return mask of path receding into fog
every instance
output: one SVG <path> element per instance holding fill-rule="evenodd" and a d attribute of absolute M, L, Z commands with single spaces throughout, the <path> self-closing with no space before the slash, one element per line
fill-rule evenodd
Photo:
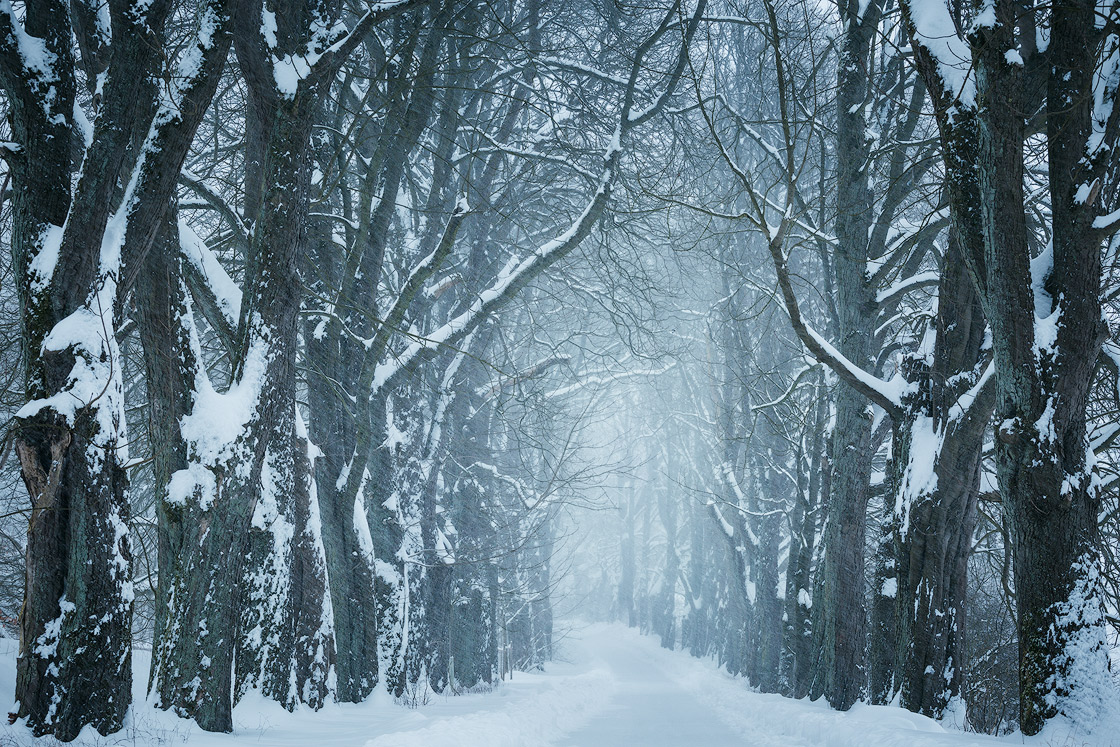
<path fill-rule="evenodd" d="M 568 624 L 568 633 L 558 645 L 558 659 L 542 674 L 519 674 L 487 695 L 479 696 L 471 712 L 443 719 L 436 715 L 441 703 L 420 711 L 437 718 L 421 728 L 382 734 L 366 747 L 523 747 L 553 745 L 560 747 L 801 747 L 805 745 L 835 747 L 991 747 L 1010 742 L 947 729 L 927 718 L 897 708 L 857 705 L 851 712 L 839 713 L 824 705 L 751 692 L 743 680 L 729 676 L 712 662 L 661 648 L 657 640 L 621 626 Z"/>
<path fill-rule="evenodd" d="M 674 656 L 666 657 L 651 648 L 652 640 L 639 638 L 629 631 L 617 627 L 596 626 L 574 634 L 579 637 L 571 646 L 590 665 L 602 668 L 609 673 L 614 683 L 613 691 L 600 713 L 557 744 L 567 747 L 605 747 L 619 745 L 669 746 L 700 745 L 711 747 L 754 745 L 800 745 L 808 743 L 798 740 L 773 740 L 770 735 L 753 730 L 747 734 L 725 722 L 705 694 L 692 691 L 679 681 L 672 667 L 667 670 L 664 665 L 677 663 Z"/>
<path fill-rule="evenodd" d="M 698 660 L 682 652 L 661 649 L 656 640 L 620 626 L 595 625 L 575 630 L 567 647 L 577 661 L 608 674 L 614 686 L 601 711 L 555 743 L 567 747 L 602 747 L 624 745 L 651 747 L 721 746 L 756 747 L 818 745 L 833 747 L 960 747 L 1005 745 L 1009 742 L 945 728 L 927 718 L 896 708 L 858 705 L 848 713 L 836 713 L 824 704 L 750 692 L 743 680 L 729 676 L 710 661 Z"/>

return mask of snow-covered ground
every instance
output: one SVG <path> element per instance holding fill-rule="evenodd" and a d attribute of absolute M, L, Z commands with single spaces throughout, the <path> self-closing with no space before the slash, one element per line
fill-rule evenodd
<path fill-rule="evenodd" d="M 754 747 L 820 745 L 831 747 L 965 747 L 973 745 L 1119 745 L 1106 735 L 1093 742 L 1055 732 L 1044 738 L 992 738 L 943 728 L 940 724 L 897 708 L 860 705 L 846 713 L 836 713 L 823 704 L 749 692 L 742 681 L 724 674 L 712 663 L 660 648 L 655 641 L 619 625 L 573 625 L 561 645 L 560 659 L 542 673 L 518 674 L 489 693 L 456 697 L 430 696 L 415 709 L 397 705 L 383 693 L 360 705 L 332 705 L 318 712 L 303 710 L 291 714 L 260 698 L 249 698 L 235 709 L 235 734 L 206 734 L 184 721 L 142 705 L 135 709 L 127 731 L 103 739 L 88 727 L 75 745 L 191 745 L 195 747 L 233 747 L 243 745 L 334 747 L 527 747 L 550 745 L 569 747 L 663 746 L 712 747 L 730 745 Z M 0 639 L 0 691 L 9 703 L 14 686 L 14 641 Z M 0 727 L 0 746 L 50 744 L 54 740 L 32 740 L 20 725 Z M 137 698 L 142 703 L 147 662 L 145 656 L 136 656 Z"/>

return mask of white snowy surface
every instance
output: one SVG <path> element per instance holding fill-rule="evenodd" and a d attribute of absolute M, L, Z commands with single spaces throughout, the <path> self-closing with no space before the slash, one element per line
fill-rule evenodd
<path fill-rule="evenodd" d="M 143 704 L 148 665 L 147 653 L 139 650 L 134 658 L 136 707 L 124 732 L 103 738 L 88 727 L 72 745 L 190 745 L 197 747 L 228 747 L 236 745 L 339 747 L 535 747 L 599 747 L 629 745 L 648 747 L 790 746 L 819 745 L 831 747 L 958 747 L 1017 744 L 1082 746 L 1117 744 L 1108 734 L 1095 740 L 1051 730 L 1048 736 L 1024 739 L 1019 734 L 999 739 L 947 729 L 927 718 L 894 707 L 858 705 L 846 714 L 833 711 L 824 704 L 755 693 L 710 662 L 659 648 L 657 640 L 617 625 L 573 625 L 560 646 L 559 659 L 542 673 L 519 673 L 489 693 L 450 697 L 431 695 L 416 709 L 398 705 L 382 691 L 362 705 L 331 705 L 318 712 L 302 709 L 290 714 L 257 696 L 247 697 L 234 711 L 234 734 L 208 734 L 187 722 Z M 0 685 L 10 703 L 13 692 L 15 641 L 0 638 Z M 54 745 L 53 740 L 33 740 L 21 725 L 0 725 L 0 745 Z"/>

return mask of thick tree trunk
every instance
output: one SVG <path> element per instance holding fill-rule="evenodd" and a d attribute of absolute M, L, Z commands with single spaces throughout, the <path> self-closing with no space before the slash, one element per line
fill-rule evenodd
<path fill-rule="evenodd" d="M 333 622 L 334 617 L 324 543 L 324 538 L 314 465 L 319 453 L 317 447 L 309 441 L 302 418 L 298 413 L 293 447 L 295 483 L 293 501 L 293 540 L 291 570 L 292 617 L 284 623 L 291 626 L 294 645 L 292 652 L 280 652 L 291 659 L 287 673 L 296 690 L 290 697 L 315 709 L 322 708 L 334 694 L 335 664 L 337 657 L 337 644 Z"/>
<path fill-rule="evenodd" d="M 899 672 L 898 606 L 897 549 L 897 528 L 888 516 L 878 528 L 871 583 L 870 628 L 868 660 L 868 702 L 877 705 L 884 705 L 890 703 L 896 691 Z M 899 440 L 896 433 L 894 448 L 899 447 Z"/>
<path fill-rule="evenodd" d="M 819 648 L 820 666 L 810 696 L 825 695 L 833 707 L 847 709 L 858 700 L 863 691 L 866 632 L 864 597 L 864 555 L 867 507 L 871 467 L 871 420 L 866 400 L 851 388 L 841 385 L 837 395 L 835 428 L 833 432 L 831 489 L 823 538 L 824 556 L 820 579 L 814 593 L 814 607 L 820 610 L 819 621 L 814 627 L 814 636 Z"/>
<path fill-rule="evenodd" d="M 20 638 L 15 695 L 20 713 L 36 735 L 53 734 L 64 740 L 73 739 L 86 722 L 105 734 L 120 728 L 126 707 L 131 679 L 128 608 L 124 616 L 105 606 L 122 599 L 101 553 L 116 545 L 115 531 L 105 538 L 102 523 L 112 515 L 127 521 L 124 478 L 113 432 L 103 432 L 84 410 L 72 423 L 50 408 L 20 418 L 16 423 L 15 448 L 30 500 L 24 601 L 20 616 Z M 12 247 L 21 312 L 21 336 L 27 395 L 32 400 L 48 398 L 64 386 L 76 358 L 61 351 L 42 356 L 43 343 L 55 325 L 75 309 L 62 305 L 34 267 L 57 250 L 70 205 L 70 124 L 75 100 L 67 6 L 50 4 L 45 17 L 28 16 L 29 27 L 58 58 L 55 98 L 41 103 L 31 89 L 13 97 L 13 135 L 23 150 L 10 160 L 13 186 Z M 2 70 L 6 91 L 19 91 L 25 83 L 20 65 L 6 56 L 17 52 L 7 49 Z M 90 243 L 82 255 L 96 267 L 99 246 Z M 94 629 L 88 623 L 108 613 L 110 624 Z"/>
<path fill-rule="evenodd" d="M 964 673 L 965 597 L 968 559 L 971 553 L 972 532 L 976 524 L 979 487 L 980 431 L 968 438 L 945 443 L 938 456 L 938 489 L 911 508 L 909 531 L 904 542 L 898 574 L 905 581 L 898 586 L 899 621 L 898 642 L 902 647 L 900 679 L 901 703 L 908 709 L 937 718 L 943 716 L 952 699 L 960 696 Z"/>
<path fill-rule="evenodd" d="M 836 426 L 833 434 L 831 491 L 823 540 L 825 550 L 820 591 L 813 599 L 821 614 L 820 629 L 814 631 L 821 648 L 822 662 L 821 676 L 811 693 L 825 695 L 832 706 L 843 711 L 851 707 L 864 693 L 866 637 L 866 614 L 864 602 L 864 553 L 871 464 L 871 417 L 865 397 L 849 386 L 841 385 L 836 398 Z M 837 207 L 836 230 L 838 245 L 834 264 L 836 276 L 839 350 L 849 361 L 869 371 L 872 337 L 876 322 L 875 296 L 867 277 L 868 240 L 872 219 L 872 201 L 866 168 L 868 148 L 864 108 L 870 64 L 870 47 L 881 11 L 878 1 L 866 5 L 846 2 L 842 15 L 846 28 L 839 60 L 837 98 Z"/>
<path fill-rule="evenodd" d="M 704 508 L 697 502 L 693 502 L 689 516 L 689 546 L 687 571 L 689 608 L 682 624 L 682 645 L 694 656 L 698 657 L 706 655 L 709 649 L 709 632 L 708 609 L 711 603 L 705 592 L 710 582 L 711 574 L 704 573 L 706 559 L 708 554 L 705 539 L 705 533 L 708 523 L 704 514 Z"/>
<path fill-rule="evenodd" d="M 348 506 L 335 486 L 339 475 L 352 451 L 330 440 L 330 430 L 324 427 L 327 418 L 311 418 L 319 427 L 312 437 L 313 443 L 324 444 L 323 455 L 315 460 L 315 476 L 319 489 L 322 514 L 322 533 L 326 557 L 337 650 L 337 697 L 342 702 L 362 702 L 376 685 L 378 675 L 373 570 L 371 566 L 371 549 L 362 543 L 370 534 L 364 505 L 352 500 Z M 337 423 L 350 419 L 344 415 Z"/>
<path fill-rule="evenodd" d="M 145 258 L 136 286 L 135 295 L 139 335 L 143 350 L 149 409 L 148 427 L 157 515 L 157 580 L 153 639 L 157 648 L 165 635 L 169 602 L 167 581 L 172 575 L 172 569 L 182 550 L 183 532 L 183 507 L 169 499 L 168 488 L 173 474 L 187 467 L 187 447 L 180 430 L 180 422 L 192 409 L 196 369 L 199 364 L 191 338 L 192 329 L 183 322 L 191 315 L 180 265 L 181 255 L 177 210 L 170 208 L 155 242 Z M 150 687 L 155 679 L 157 658 L 153 656 Z"/>
<path fill-rule="evenodd" d="M 322 531 L 331 596 L 337 651 L 337 698 L 342 702 L 362 702 L 374 688 L 378 674 L 372 547 L 368 547 L 370 530 L 363 505 L 345 490 L 347 473 L 352 461 L 357 440 L 356 413 L 352 412 L 342 383 L 347 380 L 340 339 L 329 335 L 316 336 L 313 331 L 320 321 L 312 317 L 305 338 L 307 342 L 309 419 L 310 439 L 321 451 L 314 463 L 314 475 L 321 509 Z M 338 266 L 327 247 L 332 246 L 329 234 L 313 244 L 320 249 L 317 265 L 327 284 L 336 279 L 332 274 Z"/>
<path fill-rule="evenodd" d="M 400 556 L 404 534 L 400 521 L 402 507 L 394 499 L 393 455 L 385 444 L 387 432 L 388 392 L 378 394 L 371 407 L 373 428 L 370 443 L 376 444 L 369 459 L 370 473 L 363 502 L 371 537 L 372 554 L 371 561 L 374 566 L 374 591 L 378 671 L 378 684 L 397 698 L 405 692 L 407 684 L 405 659 L 408 642 L 404 635 L 404 625 L 408 611 L 409 580 L 407 568 Z"/>
<path fill-rule="evenodd" d="M 123 446 L 107 423 L 119 426 L 122 413 L 102 413 L 97 409 L 77 411 L 71 424 L 61 417 L 49 420 L 42 417 L 22 419 L 16 445 L 26 487 L 33 498 L 29 527 L 24 611 L 21 617 L 21 649 L 17 664 L 16 692 L 20 717 L 26 717 L 35 735 L 53 734 L 63 741 L 73 740 L 87 723 L 104 735 L 120 729 L 129 705 L 132 679 L 131 660 L 132 567 L 127 528 L 129 519 L 125 470 L 116 455 Z"/>
<path fill-rule="evenodd" d="M 318 254 L 315 270 L 325 295 L 339 298 L 338 312 L 310 322 L 311 329 L 322 324 L 320 332 L 307 336 L 308 356 L 312 369 L 307 379 L 311 438 L 324 452 L 316 463 L 337 648 L 338 699 L 344 702 L 360 702 L 367 697 L 384 673 L 379 663 L 378 640 L 388 647 L 391 636 L 387 630 L 378 636 L 382 609 L 397 619 L 401 598 L 387 587 L 404 580 L 404 575 L 389 572 L 400 545 L 371 547 L 389 539 L 377 521 L 396 521 L 379 504 L 389 496 L 383 480 L 389 479 L 391 466 L 369 458 L 381 443 L 374 436 L 384 425 L 376 421 L 384 408 L 356 406 L 350 397 L 363 389 L 364 368 L 381 352 L 377 344 L 370 348 L 352 339 L 386 334 L 378 325 L 379 304 L 378 289 L 391 222 L 407 160 L 428 122 L 433 99 L 429 88 L 443 27 L 425 37 L 423 59 L 416 61 L 423 73 L 419 80 L 409 80 L 418 37 L 419 18 L 401 24 L 398 31 L 406 40 L 398 51 L 403 61 L 387 85 L 387 115 L 382 129 L 366 123 L 357 131 L 358 149 L 368 161 L 357 206 L 355 241 L 348 257 L 338 257 L 330 225 L 321 225 L 314 246 Z M 397 653 L 380 660 L 399 660 Z M 325 106 L 318 115 L 331 115 Z M 366 469 L 375 480 L 366 482 Z M 400 87 L 407 95 L 395 95 Z"/>
<path fill-rule="evenodd" d="M 295 398 L 298 316 L 301 286 L 299 257 L 306 244 L 310 178 L 309 141 L 317 96 L 305 91 L 289 100 L 280 99 L 268 106 L 271 121 L 264 167 L 264 188 L 255 223 L 246 293 L 248 306 L 242 309 L 242 342 L 238 368 L 240 383 L 259 387 L 257 416 L 246 429 L 254 452 L 251 473 L 260 482 L 239 498 L 252 506 L 244 582 L 244 605 L 239 625 L 236 673 L 241 688 L 257 687 L 290 710 L 305 697 L 312 704 L 323 703 L 334 645 L 329 626 L 324 627 L 327 586 L 320 563 L 325 563 L 316 529 L 317 494 L 308 459 L 307 434 L 297 427 Z M 254 355 L 267 355 L 264 371 L 254 371 Z M 293 676 L 297 669 L 318 679 L 304 682 Z M 246 380 L 264 374 L 258 383 Z M 300 649 L 297 640 L 310 648 Z"/>
<path fill-rule="evenodd" d="M 968 559 L 978 512 L 979 479 L 983 438 L 994 404 L 994 383 L 985 369 L 981 353 L 986 327 L 977 292 L 967 274 L 960 247 L 961 235 L 955 228 L 950 231 L 950 249 L 944 261 L 934 329 L 935 340 L 929 362 L 914 360 L 910 368 L 918 393 L 911 402 L 907 420 L 898 424 L 895 438 L 904 437 L 896 452 L 906 471 L 896 481 L 894 529 L 896 533 L 898 685 L 904 707 L 939 719 L 952 699 L 960 695 L 964 668 L 965 598 Z"/>

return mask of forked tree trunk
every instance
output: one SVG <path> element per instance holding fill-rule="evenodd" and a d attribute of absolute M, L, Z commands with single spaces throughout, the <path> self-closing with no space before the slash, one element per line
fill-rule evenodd
<path fill-rule="evenodd" d="M 975 30 L 978 102 L 980 211 L 985 235 L 983 262 L 973 259 L 974 276 L 986 267 L 986 284 L 979 285 L 992 331 L 997 380 L 996 462 L 1013 547 L 1020 665 L 1020 723 L 1025 734 L 1037 734 L 1048 720 L 1062 713 L 1085 729 L 1097 725 L 1102 700 L 1116 697 L 1108 675 L 1097 549 L 1099 493 L 1087 437 L 1086 402 L 1100 348 L 1109 333 L 1101 315 L 1101 246 L 1106 234 L 1092 225 L 1103 206 L 1096 204 L 1097 194 L 1108 194 L 1116 176 L 1111 148 L 1120 125 L 1120 114 L 1114 105 L 1094 124 L 1094 78 L 1102 34 L 1092 1 L 1080 0 L 1054 8 L 1047 56 L 1046 123 L 1053 240 L 1032 268 L 1023 182 L 1025 130 L 1020 108 L 1033 93 L 1022 66 L 1009 64 L 1005 55 L 1018 47 L 1015 30 L 1021 8 L 1008 0 L 996 1 L 994 24 Z M 1116 81 L 1103 84 L 1114 98 Z"/>
<path fill-rule="evenodd" d="M 24 143 L 13 159 L 13 248 L 23 312 L 27 389 L 32 401 L 17 414 L 16 450 L 33 505 L 29 530 L 26 599 L 21 618 L 21 651 L 17 666 L 16 698 L 33 731 L 70 740 L 88 723 L 105 734 L 120 728 L 131 697 L 131 635 L 132 587 L 126 490 L 123 394 L 116 337 L 121 299 L 127 294 L 134 267 L 141 262 L 159 226 L 170 192 L 158 171 L 177 172 L 173 146 L 192 131 L 182 117 L 153 118 L 161 107 L 155 82 L 164 61 L 158 52 L 170 3 L 157 1 L 142 8 L 111 3 L 108 13 L 114 39 L 106 61 L 83 60 L 91 71 L 106 74 L 94 131 L 84 153 L 84 167 L 72 188 L 68 150 L 76 132 L 70 9 L 50 4 L 35 6 L 18 21 L 10 10 L 3 13 L 0 74 L 13 104 L 13 134 Z M 11 46 L 23 33 L 42 39 L 46 57 L 35 63 Z M 184 98 L 194 93 L 195 78 L 184 76 Z M 205 54 L 193 73 L 208 69 Z"/>
<path fill-rule="evenodd" d="M 158 659 L 160 705 L 196 720 L 204 730 L 230 731 L 235 681 L 256 685 L 290 708 L 298 700 L 303 682 L 293 691 L 289 673 L 295 646 L 290 572 L 297 485 L 305 479 L 297 473 L 295 389 L 295 363 L 299 301 L 298 255 L 304 235 L 309 174 L 306 156 L 311 124 L 306 97 L 295 96 L 275 102 L 263 171 L 264 190 L 252 240 L 240 329 L 240 346 L 229 392 L 218 395 L 206 384 L 195 390 L 194 410 L 185 423 L 191 457 L 177 495 L 193 514 L 185 524 L 182 556 L 169 581 L 168 635 L 155 654 Z M 234 431 L 223 427 L 224 442 L 213 443 L 214 418 L 242 418 Z M 311 692 L 321 692 L 320 686 L 311 683 Z"/>

